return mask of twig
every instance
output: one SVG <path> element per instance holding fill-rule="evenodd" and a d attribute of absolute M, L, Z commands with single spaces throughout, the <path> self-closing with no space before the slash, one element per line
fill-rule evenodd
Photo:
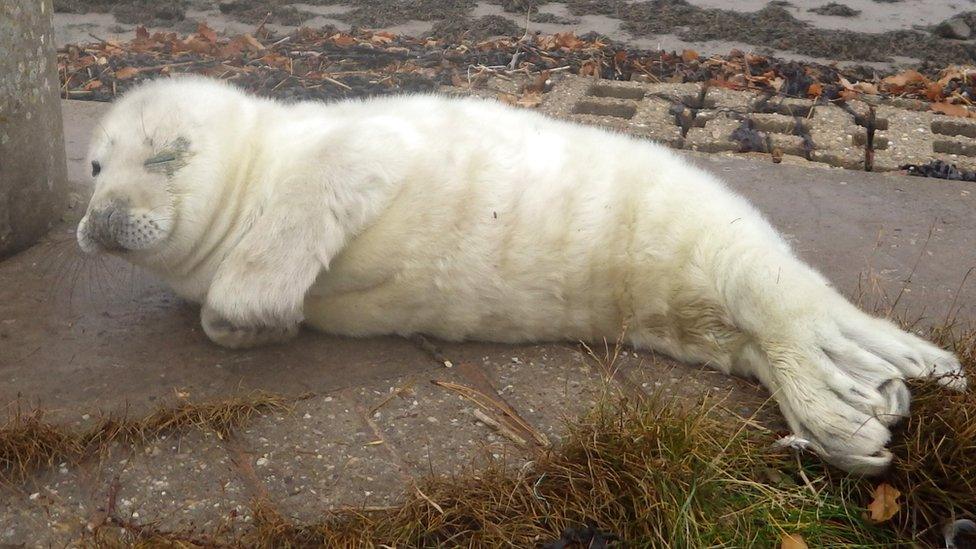
<path fill-rule="evenodd" d="M 532 437 L 537 444 L 544 448 L 550 447 L 551 443 L 544 435 L 536 430 L 523 419 L 489 396 L 473 388 L 453 382 L 434 380 L 431 382 L 439 386 L 453 391 L 468 399 L 487 411 L 495 411 L 501 414 L 501 417 L 512 422 L 514 427 L 521 430 Z"/>
<path fill-rule="evenodd" d="M 442 515 L 444 514 L 444 510 L 440 505 L 435 502 L 422 491 L 420 489 L 415 482 L 414 487 L 416 492 L 420 497 L 426 501 L 438 511 Z"/>
<path fill-rule="evenodd" d="M 323 74 L 322 79 L 342 88 L 347 90 L 351 90 L 351 87 L 339 81 L 324 75 Z"/>
<path fill-rule="evenodd" d="M 520 447 L 524 448 L 527 447 L 527 443 L 525 439 L 519 436 L 510 429 L 492 418 L 479 409 L 475 409 L 471 412 L 477 419 L 497 431 Z"/>
<path fill-rule="evenodd" d="M 371 417 L 379 410 L 395 398 L 403 394 L 403 392 L 407 391 L 415 385 L 415 380 L 410 380 L 407 384 L 395 390 L 375 406 L 368 410 L 368 415 Z"/>

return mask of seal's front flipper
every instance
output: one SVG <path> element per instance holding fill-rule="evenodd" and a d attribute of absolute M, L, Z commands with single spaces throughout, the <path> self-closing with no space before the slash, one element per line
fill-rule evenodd
<path fill-rule="evenodd" d="M 293 338 L 299 332 L 299 323 L 279 326 L 273 325 L 261 325 L 245 326 L 233 324 L 210 307 L 204 306 L 201 312 L 201 325 L 209 339 L 221 346 L 233 349 L 241 349 L 286 342 Z"/>

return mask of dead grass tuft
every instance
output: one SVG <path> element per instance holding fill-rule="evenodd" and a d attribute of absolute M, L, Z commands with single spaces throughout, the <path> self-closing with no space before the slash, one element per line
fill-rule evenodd
<path fill-rule="evenodd" d="M 36 470 L 64 461 L 77 462 L 106 451 L 111 444 L 140 445 L 164 435 L 186 432 L 195 429 L 210 430 L 222 437 L 254 416 L 287 408 L 288 400 L 262 393 L 255 393 L 204 403 L 183 402 L 171 407 L 161 407 L 141 419 L 130 419 L 123 416 L 106 416 L 88 428 L 74 429 L 45 421 L 42 411 L 17 412 L 0 429 L 0 482 L 15 482 L 23 479 Z"/>

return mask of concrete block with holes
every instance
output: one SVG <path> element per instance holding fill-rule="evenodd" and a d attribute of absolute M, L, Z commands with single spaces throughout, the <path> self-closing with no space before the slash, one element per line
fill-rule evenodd
<path fill-rule="evenodd" d="M 857 118 L 853 112 L 835 105 L 816 105 L 807 120 L 809 125 L 808 133 L 811 149 L 810 156 L 811 160 L 828 164 L 832 166 L 860 170 L 865 169 L 866 150 L 868 133 L 866 128 L 857 123 Z"/>
<path fill-rule="evenodd" d="M 644 84 L 633 82 L 598 80 L 574 76 L 564 78 L 544 99 L 539 108 L 548 114 L 586 124 L 596 125 L 651 139 L 672 147 L 681 147 L 683 142 L 682 130 L 677 117 L 683 109 L 683 104 L 666 99 L 672 93 L 677 99 L 688 93 L 687 88 L 675 89 L 671 84 Z"/>
<path fill-rule="evenodd" d="M 775 113 L 742 113 L 727 111 L 702 111 L 695 120 L 685 139 L 685 148 L 703 152 L 774 152 L 807 158 L 809 153 L 810 145 L 805 133 L 807 126 L 802 119 Z"/>
<path fill-rule="evenodd" d="M 924 164 L 932 160 L 940 160 L 957 165 L 961 169 L 976 170 L 976 120 L 939 115 L 929 112 L 910 111 L 886 106 L 880 106 L 875 109 L 875 130 L 873 142 L 873 171 L 894 171 L 907 164 Z"/>

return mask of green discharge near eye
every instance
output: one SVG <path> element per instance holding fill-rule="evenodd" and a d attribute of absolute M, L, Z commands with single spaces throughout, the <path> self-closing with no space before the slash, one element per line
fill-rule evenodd
<path fill-rule="evenodd" d="M 181 168 L 186 165 L 191 155 L 189 151 L 190 141 L 183 137 L 179 137 L 166 146 L 163 150 L 144 161 L 144 165 L 148 172 L 161 173 L 171 177 Z"/>

